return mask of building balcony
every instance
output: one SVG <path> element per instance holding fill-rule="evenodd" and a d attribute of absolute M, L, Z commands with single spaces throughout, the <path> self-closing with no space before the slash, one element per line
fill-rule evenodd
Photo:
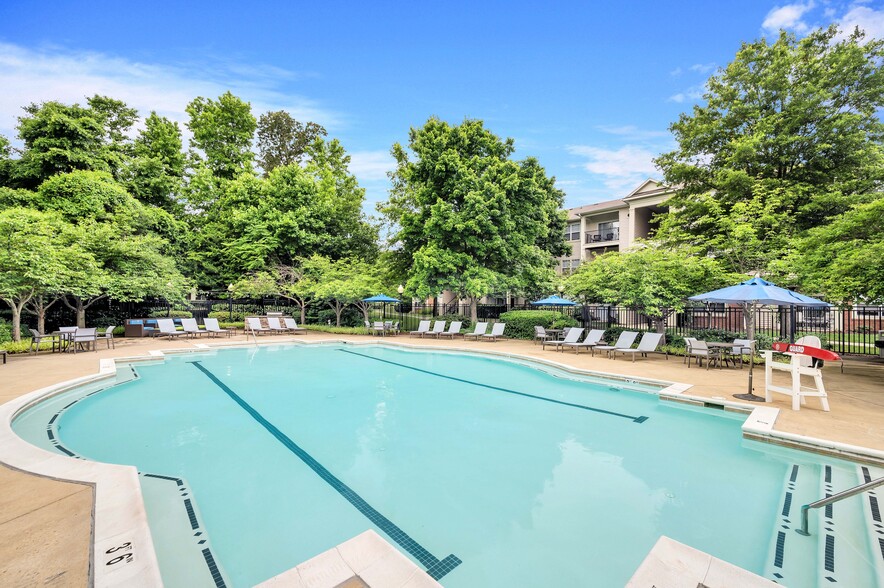
<path fill-rule="evenodd" d="M 586 230 L 584 243 L 588 245 L 601 244 L 613 241 L 619 241 L 619 228 L 615 227 L 601 230 L 587 231 Z"/>

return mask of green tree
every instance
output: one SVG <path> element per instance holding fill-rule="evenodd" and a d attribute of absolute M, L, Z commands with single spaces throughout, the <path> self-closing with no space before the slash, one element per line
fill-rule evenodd
<path fill-rule="evenodd" d="M 642 242 L 635 248 L 625 252 L 609 252 L 581 265 L 578 270 L 565 280 L 566 291 L 587 301 L 624 305 L 638 310 L 652 320 L 658 333 L 664 333 L 667 320 L 672 314 L 685 309 L 687 297 L 721 287 L 734 281 L 734 277 L 723 270 L 716 260 L 686 248 L 668 249 L 652 242 Z"/>
<path fill-rule="evenodd" d="M 702 247 L 729 263 L 731 269 L 745 273 L 762 270 L 785 251 L 794 237 L 859 203 L 870 200 L 884 178 L 883 126 L 877 114 L 884 105 L 884 40 L 864 41 L 860 31 L 838 41 L 835 26 L 798 39 L 784 31 L 773 44 L 763 40 L 744 44 L 732 62 L 708 79 L 704 101 L 670 127 L 679 146 L 656 159 L 668 184 L 678 188 L 657 235 L 671 243 L 686 243 Z"/>
<path fill-rule="evenodd" d="M 18 135 L 24 144 L 23 154 L 18 165 L 18 178 L 22 186 L 33 188 L 52 175 L 77 170 L 89 170 L 110 171 L 103 148 L 105 132 L 102 118 L 93 109 L 76 104 L 69 106 L 56 101 L 49 101 L 38 105 L 34 103 L 24 107 L 26 115 L 19 118 Z"/>
<path fill-rule="evenodd" d="M 230 180 L 245 172 L 251 173 L 254 156 L 251 145 L 257 122 L 251 112 L 251 105 L 228 91 L 215 100 L 198 97 L 185 107 L 190 119 L 187 125 L 193 135 L 190 145 L 202 152 L 204 159 L 192 150 L 192 155 L 195 162 L 204 162 L 216 177 Z"/>
<path fill-rule="evenodd" d="M 319 124 L 311 122 L 303 123 L 294 119 L 288 112 L 280 110 L 261 114 L 257 124 L 257 136 L 258 162 L 266 177 L 274 168 L 300 163 L 308 148 L 316 139 L 326 136 L 326 129 Z"/>
<path fill-rule="evenodd" d="M 564 218 L 560 211 L 564 197 L 536 160 L 512 161 L 513 139 L 502 140 L 484 127 L 482 121 L 468 120 L 455 127 L 432 117 L 422 128 L 410 130 L 409 145 L 413 161 L 401 145 L 395 144 L 392 151 L 397 163 L 389 200 L 378 207 L 394 228 L 391 241 L 399 272 L 407 277 L 407 291 L 418 296 L 434 295 L 447 289 L 470 301 L 473 321 L 477 315 L 477 302 L 483 295 L 508 289 L 529 291 L 537 288 L 537 282 L 552 283 L 552 257 L 564 254 Z"/>
<path fill-rule="evenodd" d="M 809 230 L 804 237 L 797 241 L 793 251 L 778 268 L 786 283 L 800 283 L 807 292 L 821 293 L 831 302 L 884 304 L 884 207 L 884 196 L 879 195 L 877 199 L 868 203 L 859 204 L 832 220 L 829 224 Z"/>
<path fill-rule="evenodd" d="M 127 174 L 126 185 L 132 195 L 143 203 L 160 207 L 171 212 L 180 212 L 181 206 L 179 201 L 186 162 L 182 147 L 181 131 L 177 123 L 152 112 L 145 120 L 145 126 L 135 140 L 133 150 L 134 158 Z"/>
<path fill-rule="evenodd" d="M 103 131 L 102 141 L 103 145 L 104 157 L 113 176 L 118 179 L 122 170 L 131 158 L 133 153 L 132 143 L 128 136 L 129 131 L 138 119 L 138 114 L 136 109 L 128 107 L 124 102 L 104 96 L 96 95 L 87 99 L 89 106 L 96 117 L 100 120 Z"/>
<path fill-rule="evenodd" d="M 91 272 L 95 268 L 94 261 L 80 246 L 77 232 L 56 213 L 45 213 L 32 209 L 16 207 L 0 211 L 0 241 L 3 245 L 0 249 L 0 298 L 12 309 L 12 333 L 14 341 L 21 341 L 21 315 L 25 305 L 36 296 L 64 291 L 78 274 Z"/>
<path fill-rule="evenodd" d="M 16 160 L 12 159 L 13 149 L 7 137 L 0 135 L 0 187 L 6 187 L 11 184 L 15 173 Z"/>
<path fill-rule="evenodd" d="M 296 303 L 300 310 L 300 323 L 306 323 L 306 306 L 314 299 L 321 274 L 328 266 L 328 259 L 318 256 L 314 256 L 305 260 L 299 260 L 299 266 L 279 265 L 271 270 L 252 273 L 233 284 L 233 292 L 238 296 L 248 296 L 253 297 L 274 296 L 281 297 Z"/>
<path fill-rule="evenodd" d="M 314 256 L 309 261 L 309 271 L 317 277 L 313 292 L 316 299 L 325 301 L 328 306 L 334 310 L 336 317 L 336 325 L 341 327 L 341 314 L 347 306 L 354 305 L 362 311 L 365 320 L 369 320 L 368 307 L 362 300 L 382 290 L 382 285 L 377 268 L 370 264 L 358 259 L 345 259 L 333 260 L 319 256 Z"/>

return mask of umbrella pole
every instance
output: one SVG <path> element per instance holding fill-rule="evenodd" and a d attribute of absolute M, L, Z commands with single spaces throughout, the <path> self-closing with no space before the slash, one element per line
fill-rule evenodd
<path fill-rule="evenodd" d="M 734 394 L 733 397 L 743 400 L 753 402 L 766 402 L 765 397 L 755 395 L 753 389 L 753 376 L 755 351 L 754 328 L 754 316 L 755 312 L 754 304 L 748 304 L 748 310 L 749 314 L 747 317 L 747 331 L 750 339 L 752 340 L 750 350 L 750 365 L 748 383 L 748 393 L 744 394 Z"/>

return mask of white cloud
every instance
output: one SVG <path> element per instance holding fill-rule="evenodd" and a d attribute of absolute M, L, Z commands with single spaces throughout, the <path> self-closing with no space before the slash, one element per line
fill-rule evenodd
<path fill-rule="evenodd" d="M 884 38 L 884 10 L 875 10 L 871 8 L 863 6 L 854 6 L 837 22 L 842 35 L 849 35 L 857 27 L 864 31 L 868 38 Z"/>
<path fill-rule="evenodd" d="M 668 101 L 679 103 L 683 103 L 689 101 L 695 101 L 702 98 L 705 90 L 705 84 L 700 84 L 698 85 L 692 86 L 686 89 L 682 92 L 676 94 L 669 97 Z"/>
<path fill-rule="evenodd" d="M 789 4 L 772 9 L 767 15 L 762 23 L 762 27 L 769 32 L 776 32 L 780 29 L 784 29 L 793 30 L 799 33 L 807 32 L 810 28 L 801 18 L 814 7 L 814 3 L 811 1 L 803 4 L 799 3 Z"/>
<path fill-rule="evenodd" d="M 570 153 L 587 159 L 579 166 L 592 174 L 600 177 L 605 186 L 621 196 L 643 180 L 659 173 L 652 161 L 658 154 L 647 148 L 635 145 L 626 145 L 617 149 L 607 149 L 582 145 L 573 145 L 566 148 Z"/>
<path fill-rule="evenodd" d="M 668 131 L 645 130 L 632 125 L 612 126 L 614 125 L 600 125 L 595 127 L 605 133 L 622 137 L 628 140 L 638 141 L 665 137 L 669 136 Z"/>
<path fill-rule="evenodd" d="M 674 77 L 678 77 L 678 76 L 682 75 L 683 71 L 681 67 L 676 67 L 674 70 L 670 71 L 670 75 Z"/>
<path fill-rule="evenodd" d="M 143 63 L 97 52 L 75 51 L 57 47 L 33 49 L 0 42 L 0 129 L 1 133 L 13 138 L 18 117 L 23 114 L 21 108 L 33 102 L 56 100 L 66 103 L 84 103 L 86 97 L 101 94 L 122 100 L 145 116 L 152 110 L 182 124 L 187 118 L 184 107 L 197 96 L 216 97 L 228 90 L 251 103 L 254 115 L 270 110 L 288 110 L 297 120 L 318 122 L 330 130 L 340 128 L 344 121 L 340 114 L 323 108 L 318 102 L 291 92 L 291 85 L 304 75 L 267 65 L 248 65 L 220 60 L 198 66 Z"/>
<path fill-rule="evenodd" d="M 349 152 L 351 160 L 349 166 L 349 171 L 359 179 L 361 184 L 364 181 L 387 180 L 387 172 L 394 170 L 396 166 L 396 162 L 387 150 L 378 150 L 376 151 L 357 151 Z"/>
<path fill-rule="evenodd" d="M 699 72 L 697 73 L 705 74 L 710 72 L 716 69 L 716 64 L 714 62 L 706 64 L 693 64 L 689 69 L 694 72 Z"/>

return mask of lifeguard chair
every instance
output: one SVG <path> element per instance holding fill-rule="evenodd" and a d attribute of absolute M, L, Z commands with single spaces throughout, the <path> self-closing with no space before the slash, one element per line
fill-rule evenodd
<path fill-rule="evenodd" d="M 834 360 L 841 358 L 833 352 L 821 349 L 821 343 L 819 338 L 814 336 L 801 337 L 795 344 L 777 343 L 773 344 L 774 350 L 763 351 L 765 358 L 765 395 L 767 403 L 772 401 L 772 393 L 779 393 L 788 395 L 792 397 L 792 410 L 799 411 L 801 404 L 806 404 L 806 397 L 819 397 L 823 410 L 827 412 L 830 410 L 820 368 L 815 360 L 825 359 Z M 783 371 L 791 373 L 791 387 L 777 386 L 772 383 L 774 371 Z M 791 356 L 789 363 L 773 361 L 773 351 L 779 351 Z M 802 386 L 801 379 L 802 375 L 813 379 L 813 386 Z"/>

